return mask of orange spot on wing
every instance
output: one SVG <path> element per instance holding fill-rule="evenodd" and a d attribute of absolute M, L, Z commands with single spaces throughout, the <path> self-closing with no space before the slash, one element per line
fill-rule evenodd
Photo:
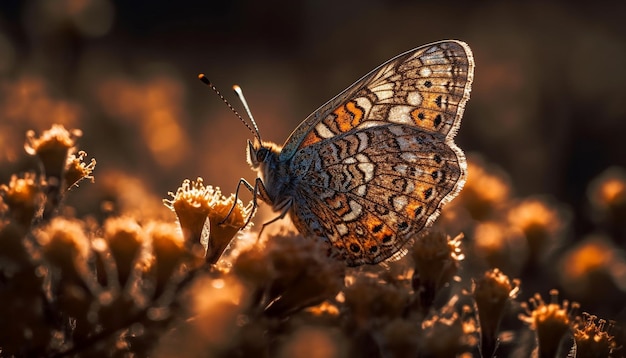
<path fill-rule="evenodd" d="M 369 214 L 364 221 L 368 231 L 375 239 L 376 243 L 373 243 L 368 246 L 375 245 L 379 245 L 383 242 L 385 238 L 389 238 L 394 236 L 395 234 L 387 225 L 377 217 Z"/>
<path fill-rule="evenodd" d="M 425 209 L 421 203 L 417 201 L 413 200 L 411 200 L 407 205 L 405 208 L 406 216 L 409 218 L 415 218 L 416 216 L 416 210 L 420 207 L 422 207 L 421 211 L 421 215 Z"/>
<path fill-rule="evenodd" d="M 373 229 L 379 225 L 383 224 L 383 223 L 378 217 L 371 215 L 367 215 L 366 220 L 365 218 L 364 222 L 368 229 L 368 231 L 373 232 L 377 230 Z"/>
<path fill-rule="evenodd" d="M 379 232 L 373 235 L 378 243 L 379 244 L 383 243 L 387 243 L 387 242 L 395 237 L 395 233 L 387 226 L 384 226 L 382 230 Z"/>
<path fill-rule="evenodd" d="M 319 142 L 323 139 L 315 133 L 312 129 L 304 139 L 298 148 L 302 148 Z"/>
<path fill-rule="evenodd" d="M 410 112 L 411 117 L 415 123 L 417 125 L 421 127 L 432 128 L 436 129 L 440 126 L 444 119 L 442 111 L 427 109 L 421 107 L 417 108 Z"/>
<path fill-rule="evenodd" d="M 336 116 L 334 121 L 338 128 L 340 132 L 346 132 L 352 129 L 360 124 L 364 116 L 364 112 L 361 108 L 357 107 L 356 102 L 351 101 L 338 108 L 333 112 Z"/>

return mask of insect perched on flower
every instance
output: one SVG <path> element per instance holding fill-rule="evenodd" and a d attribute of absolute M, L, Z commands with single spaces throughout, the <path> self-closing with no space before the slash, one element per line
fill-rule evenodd
<path fill-rule="evenodd" d="M 282 147 L 261 140 L 256 124 L 252 118 L 254 142 L 248 141 L 248 162 L 259 174 L 254 186 L 242 179 L 239 183 L 245 185 L 252 193 L 280 213 L 272 222 L 288 214 L 302 235 L 326 238 L 348 265 L 375 264 L 391 257 L 403 255 L 407 244 L 421 231 L 432 224 L 444 206 L 458 194 L 466 181 L 466 160 L 463 152 L 453 141 L 460 124 L 465 105 L 469 98 L 474 68 L 473 55 L 468 45 L 461 41 L 449 40 L 434 43 L 413 49 L 389 60 L 360 79 L 308 116 L 293 132 Z M 208 79 L 200 74 L 201 80 L 210 85 Z"/>

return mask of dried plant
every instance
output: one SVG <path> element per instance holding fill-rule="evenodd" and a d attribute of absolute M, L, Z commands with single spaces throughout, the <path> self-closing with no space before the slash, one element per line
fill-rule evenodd
<path fill-rule="evenodd" d="M 326 242 L 302 236 L 286 228 L 260 238 L 254 230 L 242 229 L 253 207 L 204 183 L 203 179 L 187 180 L 163 202 L 177 216 L 177 221 L 146 212 L 109 210 L 106 216 L 74 217 L 65 204 L 71 189 L 97 177 L 94 159 L 86 163 L 86 152 L 76 150 L 80 132 L 56 125 L 38 137 L 28 132 L 26 150 L 38 159 L 41 167 L 13 175 L 0 189 L 0 328 L 0 351 L 2 356 L 116 356 L 307 357 L 378 357 L 525 356 L 534 350 L 538 357 L 621 357 L 624 338 L 620 322 L 608 321 L 587 313 L 578 314 L 579 303 L 559 302 L 556 291 L 550 291 L 550 302 L 545 302 L 538 293 L 521 305 L 517 300 L 526 284 L 541 288 L 536 272 L 550 272 L 561 281 L 562 291 L 583 303 L 601 301 L 610 291 L 602 284 L 613 281 L 613 290 L 623 292 L 623 279 L 618 268 L 626 267 L 623 252 L 606 236 L 594 236 L 564 250 L 571 216 L 565 207 L 545 197 L 514 198 L 507 176 L 479 161 L 470 161 L 470 176 L 466 190 L 449 210 L 445 210 L 437 227 L 416 237 L 403 259 L 374 266 L 350 268 L 333 256 Z M 614 170 L 595 179 L 588 191 L 594 207 L 601 213 L 599 222 L 617 225 L 624 179 Z M 114 193 L 105 203 L 122 203 Z M 548 271 L 555 261 L 562 270 Z"/>

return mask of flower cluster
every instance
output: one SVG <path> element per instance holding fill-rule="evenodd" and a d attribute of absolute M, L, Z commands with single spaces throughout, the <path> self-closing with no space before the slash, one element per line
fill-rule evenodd
<path fill-rule="evenodd" d="M 598 224 L 605 229 L 569 244 L 570 210 L 550 197 L 535 196 L 516 198 L 505 174 L 480 160 L 470 159 L 468 183 L 460 196 L 445 210 L 435 227 L 419 234 L 404 248 L 406 255 L 379 265 L 350 268 L 332 254 L 332 248 L 326 240 L 305 237 L 277 223 L 271 234 L 261 237 L 246 224 L 253 215 L 254 203 L 244 205 L 237 195 L 224 196 L 219 188 L 204 184 L 204 179 L 186 180 L 164 202 L 169 217 L 142 204 L 153 201 L 148 192 L 141 191 L 141 182 L 117 172 L 104 181 L 123 182 L 132 193 L 112 190 L 92 197 L 101 199 L 100 212 L 78 218 L 65 199 L 85 179 L 94 180 L 95 159 L 85 163 L 86 154 L 75 147 L 81 133 L 56 125 L 38 137 L 28 132 L 26 150 L 37 159 L 41 167 L 14 176 L 0 187 L 0 298 L 0 350 L 3 356 L 116 356 L 307 357 L 384 357 L 523 356 L 620 357 L 624 343 L 623 322 L 606 320 L 578 309 L 617 317 L 614 308 L 623 306 L 626 258 L 617 239 L 624 221 L 623 200 L 626 177 L 614 168 L 591 183 L 588 195 Z M 559 285 L 560 291 L 580 303 L 560 302 L 557 293 L 547 285 Z M 550 291 L 550 301 L 546 303 L 538 292 Z"/>

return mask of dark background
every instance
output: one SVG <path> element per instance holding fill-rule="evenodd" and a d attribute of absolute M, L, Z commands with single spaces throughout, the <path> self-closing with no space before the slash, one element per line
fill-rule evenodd
<path fill-rule="evenodd" d="M 445 39 L 461 39 L 473 48 L 477 68 L 472 93 L 457 140 L 461 148 L 501 167 L 508 174 L 516 195 L 546 194 L 570 206 L 573 214 L 571 241 L 593 232 L 586 190 L 590 180 L 611 166 L 625 166 L 626 103 L 626 2 L 601 2 L 405 1 L 143 1 L 70 0 L 0 1 L 0 182 L 6 183 L 12 173 L 29 169 L 33 163 L 22 151 L 25 130 L 33 129 L 39 134 L 55 122 L 84 131 L 80 147 L 97 160 L 95 188 L 113 181 L 127 185 L 128 191 L 142 190 L 157 202 L 187 178 L 204 177 L 205 183 L 221 187 L 226 194 L 233 191 L 239 177 L 255 178 L 245 162 L 245 141 L 253 136 L 215 95 L 197 80 L 197 73 L 205 73 L 237 108 L 242 108 L 230 90 L 232 83 L 242 85 L 264 139 L 281 143 L 308 114 L 370 70 L 399 53 L 424 44 Z M 79 214 L 94 210 L 87 200 L 74 202 Z M 78 189 L 83 198 L 99 191 L 86 183 Z"/>

